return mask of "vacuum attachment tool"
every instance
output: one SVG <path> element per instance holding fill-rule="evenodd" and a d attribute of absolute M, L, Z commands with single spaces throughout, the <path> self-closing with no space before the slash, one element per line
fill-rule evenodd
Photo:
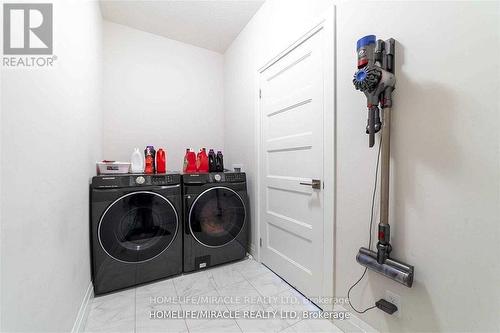
<path fill-rule="evenodd" d="M 396 79 L 394 72 L 395 40 L 391 38 L 387 41 L 379 40 L 373 35 L 362 37 L 357 43 L 357 52 L 358 58 L 357 71 L 354 75 L 353 83 L 356 89 L 364 93 L 367 99 L 368 117 L 367 134 L 369 134 L 369 147 L 374 146 L 375 134 L 381 130 L 381 163 L 380 218 L 378 232 L 377 252 L 361 247 L 356 258 L 357 262 L 366 267 L 408 287 L 412 287 L 414 272 L 414 267 L 390 258 L 392 248 L 390 244 L 390 228 L 388 219 L 389 205 L 389 180 L 390 158 L 390 125 L 392 101 L 392 93 L 395 88 Z M 379 104 L 381 108 L 381 118 L 379 114 Z"/>

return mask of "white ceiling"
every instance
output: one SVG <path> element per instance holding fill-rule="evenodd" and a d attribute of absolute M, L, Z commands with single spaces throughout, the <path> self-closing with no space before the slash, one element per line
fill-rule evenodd
<path fill-rule="evenodd" d="M 230 1 L 212 0 L 199 1 L 183 0 L 167 0 L 145 1 L 135 0 L 129 1 L 101 0 L 100 3 L 103 16 L 106 20 L 125 25 L 141 30 L 218 52 L 223 53 L 264 2 L 264 0 L 234 0 Z"/>

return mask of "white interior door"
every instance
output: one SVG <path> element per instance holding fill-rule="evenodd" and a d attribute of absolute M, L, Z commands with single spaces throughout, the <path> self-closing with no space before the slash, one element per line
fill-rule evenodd
<path fill-rule="evenodd" d="M 262 72 L 260 77 L 261 147 L 261 160 L 263 164 L 261 170 L 261 261 L 306 296 L 311 297 L 321 296 L 324 290 L 324 245 L 324 193 L 323 189 L 324 173 L 324 97 L 324 30 L 321 28 Z M 319 182 L 319 186 L 311 186 L 315 182 Z"/>

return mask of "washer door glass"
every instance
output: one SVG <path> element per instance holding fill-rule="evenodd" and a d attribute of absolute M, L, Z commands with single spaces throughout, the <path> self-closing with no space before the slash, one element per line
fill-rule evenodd
<path fill-rule="evenodd" d="M 104 213 L 99 224 L 98 235 L 101 246 L 114 259 L 125 262 L 140 262 L 149 260 L 157 256 L 167 249 L 174 239 L 177 233 L 179 223 L 177 213 L 168 199 L 154 192 L 143 191 L 128 194 L 113 202 Z"/>
<path fill-rule="evenodd" d="M 232 190 L 222 187 L 215 187 L 205 191 L 196 198 L 191 207 L 189 215 L 189 224 L 190 230 L 194 238 L 203 245 L 211 247 L 220 247 L 234 240 L 243 228 L 245 222 L 246 214 L 244 203 L 238 194 Z"/>

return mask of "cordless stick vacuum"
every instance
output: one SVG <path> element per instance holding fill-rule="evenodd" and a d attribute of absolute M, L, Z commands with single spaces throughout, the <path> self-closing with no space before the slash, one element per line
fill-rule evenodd
<path fill-rule="evenodd" d="M 369 35 L 357 40 L 358 70 L 354 76 L 353 82 L 356 89 L 364 93 L 367 99 L 368 115 L 368 123 L 365 131 L 369 136 L 369 147 L 373 147 L 375 142 L 375 133 L 381 131 L 381 166 L 380 219 L 378 229 L 377 253 L 362 246 L 356 257 L 357 262 L 366 267 L 408 287 L 412 287 L 414 272 L 414 267 L 390 258 L 392 248 L 390 242 L 390 227 L 388 219 L 389 211 L 389 182 L 390 160 L 390 121 L 392 102 L 392 93 L 395 87 L 394 61 L 395 51 L 395 40 L 391 38 L 386 41 L 376 39 L 375 35 Z M 379 110 L 379 103 L 382 111 Z"/>

